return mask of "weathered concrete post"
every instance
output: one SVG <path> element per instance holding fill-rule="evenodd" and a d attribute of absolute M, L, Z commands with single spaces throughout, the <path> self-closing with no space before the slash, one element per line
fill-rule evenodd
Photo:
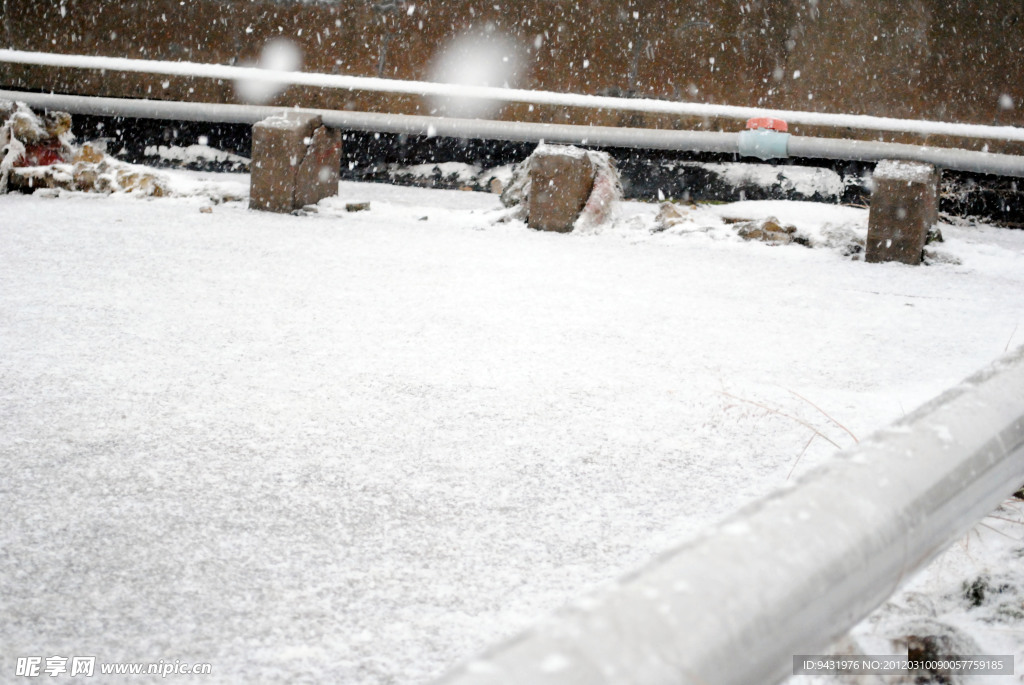
<path fill-rule="evenodd" d="M 276 212 L 289 212 L 320 201 L 337 193 L 340 166 L 341 146 L 340 132 L 323 126 L 320 116 L 296 111 L 290 111 L 266 119 L 254 125 L 253 132 L 250 196 L 250 208 Z"/>
<path fill-rule="evenodd" d="M 933 165 L 915 162 L 886 160 L 877 165 L 873 175 L 874 187 L 872 194 L 865 258 L 867 262 L 897 261 L 913 265 L 920 265 L 928 232 L 938 220 L 939 173 Z"/>
<path fill-rule="evenodd" d="M 547 231 L 570 232 L 587 202 L 593 188 L 596 171 L 592 162 L 584 150 L 568 147 L 553 147 L 549 149 L 540 148 L 530 159 L 530 189 L 528 201 L 528 224 L 530 228 Z"/>

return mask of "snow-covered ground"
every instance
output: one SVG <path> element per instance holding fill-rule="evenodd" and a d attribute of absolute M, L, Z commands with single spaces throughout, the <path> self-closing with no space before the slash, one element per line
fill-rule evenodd
<path fill-rule="evenodd" d="M 627 203 L 616 226 L 594 235 L 543 234 L 508 220 L 495 195 L 342 183 L 339 195 L 304 216 L 259 214 L 246 209 L 247 176 L 172 172 L 179 197 L 146 199 L 49 191 L 0 197 L 0 681 L 12 678 L 18 656 L 96 656 L 99 662 L 210 663 L 214 682 L 422 683 L 772 489 L 844 448 L 937 394 L 1024 340 L 1024 233 L 979 226 L 945 226 L 939 263 L 926 267 L 866 264 L 843 256 L 843 236 L 864 235 L 868 212 L 855 208 L 767 201 L 696 207 L 663 231 L 654 205 Z M 854 634 L 876 654 L 913 619 L 952 622 L 984 649 L 1017 654 L 1017 673 L 1024 672 L 1023 526 L 1007 510 L 962 540 Z M 736 221 L 769 217 L 795 225 L 818 249 L 746 242 L 735 236 Z M 985 574 L 993 580 L 985 601 L 973 608 L 960 587 Z M 369 201 L 369 211 L 347 212 L 346 203 Z"/>

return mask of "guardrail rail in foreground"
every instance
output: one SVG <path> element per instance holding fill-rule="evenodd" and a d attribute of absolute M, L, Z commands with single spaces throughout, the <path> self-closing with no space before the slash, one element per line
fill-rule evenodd
<path fill-rule="evenodd" d="M 1022 347 L 788 487 L 749 506 L 696 539 L 666 553 L 608 589 L 573 604 L 540 625 L 500 645 L 441 679 L 438 685 L 608 685 L 627 682 L 636 685 L 745 685 L 775 683 L 792 674 L 793 655 L 820 653 L 885 600 L 902 584 L 1024 483 L 1024 351 Z"/>

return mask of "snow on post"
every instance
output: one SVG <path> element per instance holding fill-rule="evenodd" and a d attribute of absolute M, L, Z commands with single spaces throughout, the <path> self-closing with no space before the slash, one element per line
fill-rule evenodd
<path fill-rule="evenodd" d="M 340 170 L 341 142 L 339 131 L 325 127 L 319 115 L 300 112 L 286 112 L 260 121 L 253 128 L 250 198 L 250 208 L 276 212 L 291 212 L 336 194 Z"/>
<path fill-rule="evenodd" d="M 921 264 L 928 232 L 938 220 L 938 197 L 939 173 L 933 165 L 906 161 L 884 160 L 877 165 L 873 175 L 874 188 L 872 194 L 865 258 L 866 262 L 879 262 L 896 261 L 912 265 Z"/>

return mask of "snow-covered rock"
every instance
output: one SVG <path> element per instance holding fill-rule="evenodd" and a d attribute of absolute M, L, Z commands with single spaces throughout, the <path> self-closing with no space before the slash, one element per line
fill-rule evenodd
<path fill-rule="evenodd" d="M 539 160 L 547 156 L 558 155 L 587 164 L 590 168 L 592 181 L 584 192 L 584 198 L 575 220 L 571 222 L 573 232 L 586 233 L 598 232 L 613 220 L 615 207 L 623 198 L 622 184 L 613 160 L 607 153 L 581 149 L 574 146 L 559 146 L 540 144 L 530 157 L 514 168 L 510 182 L 505 187 L 501 195 L 502 205 L 515 209 L 514 216 L 523 221 L 529 221 L 530 201 L 532 186 L 531 177 Z"/>
<path fill-rule="evenodd" d="M 124 163 L 111 158 L 99 147 L 88 143 L 75 147 L 71 116 L 67 113 L 56 111 L 38 115 L 23 103 L 0 102 L 0 115 L 4 115 L 4 122 L 0 128 L 0 193 L 13 189 L 27 191 L 44 188 L 108 193 L 115 192 L 127 192 L 145 195 L 167 195 L 166 183 L 159 175 L 144 167 Z"/>

